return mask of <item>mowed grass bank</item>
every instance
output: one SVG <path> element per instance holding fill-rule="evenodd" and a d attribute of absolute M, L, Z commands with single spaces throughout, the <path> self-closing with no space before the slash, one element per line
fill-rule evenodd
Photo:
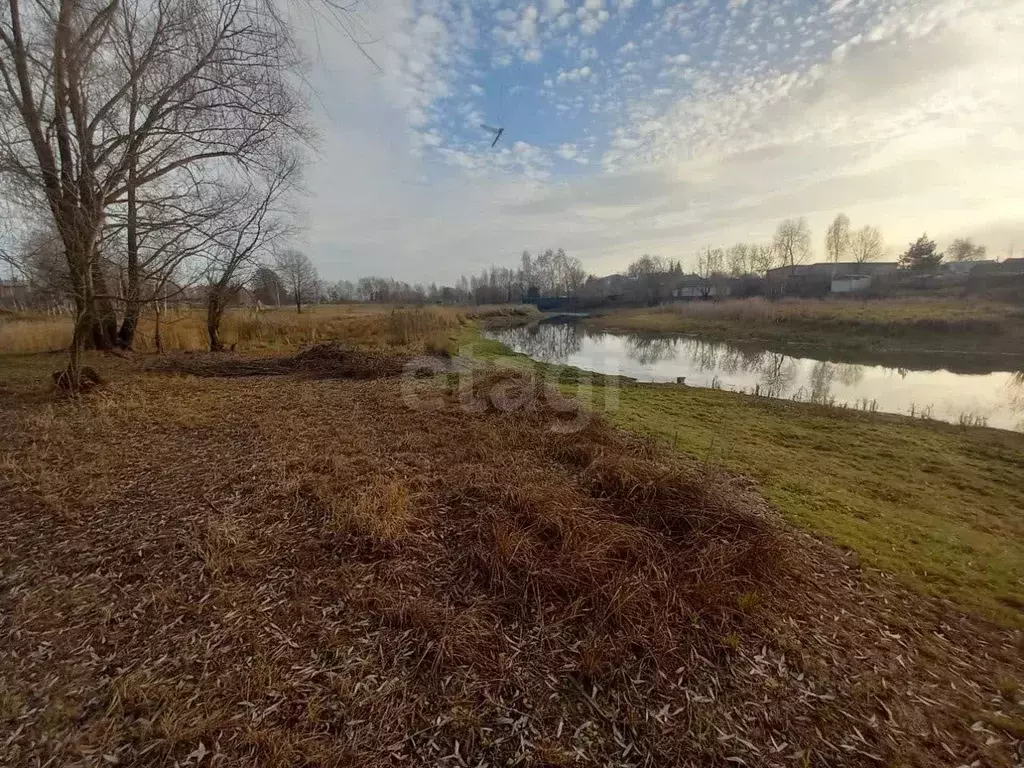
<path fill-rule="evenodd" d="M 1011 626 L 1024 627 L 1024 434 L 761 398 L 729 392 L 586 376 L 577 370 L 539 365 L 491 340 L 465 340 L 476 357 L 537 370 L 561 382 L 562 392 L 581 398 L 622 427 L 654 436 L 685 454 L 755 479 L 764 494 L 790 522 L 856 551 L 866 564 L 894 574 L 914 590 L 954 600 L 962 608 Z"/>
<path fill-rule="evenodd" d="M 762 340 L 825 345 L 838 348 L 919 351 L 956 351 L 968 353 L 1009 354 L 1024 357 L 1024 309 L 1008 304 L 984 301 L 937 298 L 911 298 L 864 300 L 840 299 L 786 299 L 775 302 L 754 298 L 713 302 L 682 302 L 660 307 L 612 311 L 587 320 L 588 326 L 598 329 L 640 332 L 697 334 L 711 338 Z"/>
<path fill-rule="evenodd" d="M 310 305 L 299 314 L 294 308 L 282 307 L 257 311 L 247 308 L 232 308 L 224 317 L 221 338 L 227 346 L 235 345 L 237 351 L 278 351 L 326 341 L 342 340 L 355 345 L 397 347 L 412 351 L 446 348 L 451 333 L 472 320 L 485 319 L 497 322 L 537 315 L 535 307 L 508 305 L 465 307 L 430 306 L 416 307 L 353 303 L 336 305 Z M 68 317 L 29 313 L 0 313 L 0 352 L 26 353 L 50 351 L 68 347 L 72 335 L 72 320 Z M 199 308 L 170 311 L 161 317 L 161 336 L 166 351 L 198 351 L 208 349 L 205 313 Z M 155 318 L 152 313 L 144 313 L 136 338 L 135 349 L 141 352 L 155 351 Z"/>

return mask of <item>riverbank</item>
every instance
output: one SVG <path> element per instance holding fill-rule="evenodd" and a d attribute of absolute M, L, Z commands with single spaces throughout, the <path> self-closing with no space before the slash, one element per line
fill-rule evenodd
<path fill-rule="evenodd" d="M 535 371 L 560 382 L 563 391 L 592 405 L 621 427 L 653 436 L 689 456 L 752 478 L 788 521 L 858 552 L 864 563 L 896 576 L 913 590 L 951 600 L 963 608 L 1012 626 L 1024 627 L 1024 483 L 1024 434 L 752 396 L 718 390 L 640 383 L 616 377 L 591 376 L 576 369 L 537 363 L 491 340 L 466 338 L 463 345 L 476 357 Z"/>
<path fill-rule="evenodd" d="M 1024 367 L 1024 310 L 1009 304 L 944 299 L 816 300 L 785 300 L 770 302 L 759 298 L 716 302 L 688 301 L 652 308 L 614 310 L 584 320 L 589 328 L 613 331 L 697 335 L 709 340 L 758 343 L 791 353 L 803 345 L 826 348 L 846 362 L 885 364 L 911 356 L 921 366 L 949 367 L 971 372 L 981 370 L 1015 370 Z"/>

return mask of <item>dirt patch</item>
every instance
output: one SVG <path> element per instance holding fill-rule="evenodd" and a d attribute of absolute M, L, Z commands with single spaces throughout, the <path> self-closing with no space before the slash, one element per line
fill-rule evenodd
<path fill-rule="evenodd" d="M 1007 724 L 1019 716 L 1020 640 L 862 573 L 836 550 L 782 528 L 747 482 L 675 458 L 593 419 L 572 433 L 551 428 L 568 406 L 530 382 L 493 371 L 439 393 L 439 408 L 408 406 L 399 381 L 283 378 L 174 379 L 150 376 L 119 382 L 86 403 L 59 403 L 43 416 L 0 410 L 0 580 L 0 762 L 5 764 L 290 766 L 481 765 L 751 766 L 1012 765 L 1017 743 Z M 184 401 L 192 416 L 168 421 Z"/>
<path fill-rule="evenodd" d="M 228 353 L 179 353 L 155 359 L 145 367 L 150 371 L 219 378 L 298 375 L 308 378 L 339 378 L 368 379 L 394 377 L 402 374 L 409 357 L 388 352 L 356 349 L 337 342 L 330 342 L 311 346 L 293 356 L 256 358 L 238 356 Z"/>

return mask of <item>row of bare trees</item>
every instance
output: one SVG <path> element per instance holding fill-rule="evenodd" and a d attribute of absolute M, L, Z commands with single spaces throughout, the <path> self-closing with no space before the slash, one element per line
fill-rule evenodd
<path fill-rule="evenodd" d="M 308 135 L 305 102 L 296 88 L 301 60 L 286 23 L 269 0 L 16 0 L 3 0 L 0 10 L 0 179 L 8 217 L 18 222 L 24 242 L 36 244 L 7 259 L 26 278 L 45 270 L 56 271 L 73 299 L 75 324 L 67 377 L 77 383 L 83 348 L 132 347 L 142 307 L 202 277 L 208 282 L 208 318 L 212 349 L 219 349 L 218 327 L 225 307 L 256 268 L 257 261 L 291 234 L 290 195 L 295 191 L 301 164 L 297 149 Z"/>
<path fill-rule="evenodd" d="M 563 249 L 547 249 L 535 256 L 525 249 L 522 254 L 519 268 L 493 266 L 477 275 L 461 276 L 451 285 L 427 284 L 421 283 L 415 284 L 384 277 L 364 277 L 355 282 L 345 281 L 322 285 L 319 294 L 331 301 L 350 300 L 389 303 L 393 302 L 465 304 L 488 304 L 518 302 L 537 297 L 577 297 L 588 277 L 579 259 L 568 255 Z"/>
<path fill-rule="evenodd" d="M 725 249 L 708 247 L 699 252 L 696 263 L 696 273 L 707 280 L 717 275 L 736 278 L 749 275 L 763 277 L 773 268 L 797 266 L 810 260 L 812 253 L 812 236 L 806 217 L 784 219 L 780 222 L 770 243 L 739 243 Z M 828 228 L 825 239 L 825 254 L 831 263 L 850 262 L 861 264 L 881 260 L 885 250 L 882 234 L 877 227 L 866 226 L 851 232 L 850 219 L 840 212 Z"/>

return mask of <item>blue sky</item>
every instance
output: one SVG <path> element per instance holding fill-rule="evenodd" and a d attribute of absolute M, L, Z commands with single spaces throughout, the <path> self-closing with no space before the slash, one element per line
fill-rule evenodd
<path fill-rule="evenodd" d="M 533 1 L 393 0 L 386 5 L 361 7 L 359 36 L 380 69 L 374 68 L 336 28 L 305 29 L 311 52 L 314 113 L 322 137 L 307 183 L 310 192 L 307 246 L 326 278 L 384 274 L 415 280 L 445 280 L 492 263 L 513 263 L 523 248 L 565 247 L 595 273 L 613 272 L 648 251 L 692 263 L 698 248 L 767 239 L 782 217 L 807 215 L 819 255 L 827 222 L 840 210 L 850 215 L 854 226 L 879 225 L 894 253 L 924 230 L 941 240 L 967 234 L 987 243 L 994 254 L 1024 247 L 1024 0 L 537 0 Z M 481 121 L 506 128 L 495 149 Z"/>

